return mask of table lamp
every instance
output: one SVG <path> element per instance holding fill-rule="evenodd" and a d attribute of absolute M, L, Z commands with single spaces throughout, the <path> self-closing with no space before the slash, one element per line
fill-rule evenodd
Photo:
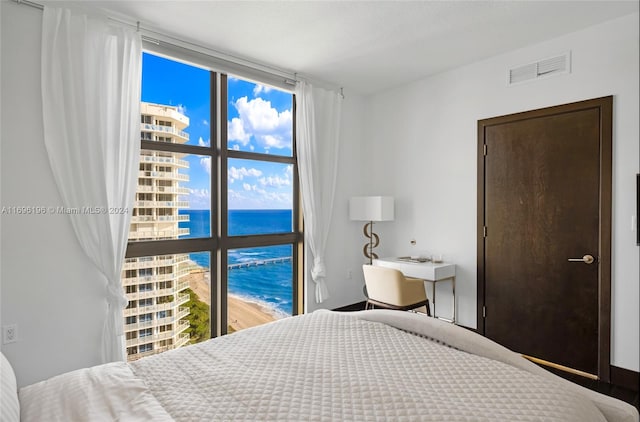
<path fill-rule="evenodd" d="M 381 221 L 390 221 L 394 220 L 394 198 L 389 196 L 363 196 L 359 197 L 352 197 L 349 202 L 349 208 L 350 220 L 355 221 L 367 221 L 363 229 L 364 236 L 370 240 L 364 245 L 363 250 L 365 257 L 369 259 L 369 264 L 372 264 L 372 260 L 378 258 L 378 255 L 373 252 L 373 249 L 379 245 L 379 236 L 373 232 L 373 223 Z"/>

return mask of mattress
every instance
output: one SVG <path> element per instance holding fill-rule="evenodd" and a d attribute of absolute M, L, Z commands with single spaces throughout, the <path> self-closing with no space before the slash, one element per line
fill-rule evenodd
<path fill-rule="evenodd" d="M 324 420 L 357 421 L 391 420 L 400 421 L 637 421 L 637 411 L 629 405 L 584 389 L 552 375 L 515 354 L 472 332 L 432 318 L 404 312 L 376 310 L 352 313 L 321 311 L 290 318 L 139 360 L 130 364 L 114 363 L 72 373 L 48 381 L 23 388 L 20 393 L 23 420 L 69 420 L 68 414 L 77 415 L 72 420 L 164 420 L 187 421 L 211 420 L 276 421 Z"/>

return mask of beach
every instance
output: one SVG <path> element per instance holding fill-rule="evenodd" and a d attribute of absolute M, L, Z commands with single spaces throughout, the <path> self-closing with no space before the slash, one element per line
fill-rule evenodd
<path fill-rule="evenodd" d="M 267 323 L 277 319 L 269 309 L 262 306 L 257 303 L 251 302 L 234 295 L 228 295 L 228 326 L 235 331 Z M 199 298 L 203 302 L 210 305 L 210 289 L 209 284 L 210 276 L 208 271 L 201 271 L 195 270 L 183 279 L 188 280 L 190 288 Z"/>

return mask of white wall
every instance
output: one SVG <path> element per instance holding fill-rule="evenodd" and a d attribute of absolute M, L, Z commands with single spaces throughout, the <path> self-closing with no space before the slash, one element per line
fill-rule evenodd
<path fill-rule="evenodd" d="M 2 345 L 2 351 L 14 365 L 20 386 L 69 370 L 99 363 L 102 323 L 106 310 L 103 285 L 99 280 L 97 271 L 83 255 L 67 217 L 60 215 L 14 215 L 2 214 L 2 220 L 0 284 L 2 324 L 18 324 L 19 342 Z M 61 206 L 60 197 L 54 184 L 44 145 L 40 88 L 40 63 L 41 11 L 9 2 L 1 2 L 2 13 L 1 78 L 1 206 Z"/>
<path fill-rule="evenodd" d="M 439 252 L 457 265 L 458 322 L 469 327 L 476 327 L 476 246 L 477 121 L 481 119 L 614 94 L 613 255 L 612 306 L 612 365 L 638 371 L 640 363 L 639 270 L 639 254 L 632 225 L 635 208 L 635 175 L 639 170 L 639 68 L 638 15 L 635 14 L 559 38 L 459 68 L 374 96 L 366 116 L 367 137 L 373 149 L 372 185 L 396 195 L 396 221 L 383 227 L 384 242 L 397 254 L 418 254 L 422 252 Z M 568 50 L 572 51 L 572 73 L 510 87 L 506 87 L 506 73 L 508 68 L 556 55 Z M 450 314 L 450 287 L 442 283 L 438 290 L 438 314 Z M 418 240 L 415 248 L 409 244 L 412 238 Z"/>

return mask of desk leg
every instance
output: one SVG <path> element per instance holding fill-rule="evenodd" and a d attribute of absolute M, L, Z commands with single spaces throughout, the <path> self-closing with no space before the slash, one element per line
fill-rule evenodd
<path fill-rule="evenodd" d="M 452 323 L 454 323 L 455 325 L 456 317 L 456 306 L 455 287 L 455 280 L 456 280 L 455 276 L 453 277 L 452 278 L 452 292 L 453 306 L 453 310 Z"/>
<path fill-rule="evenodd" d="M 451 280 L 452 291 L 453 309 L 453 315 L 451 319 L 436 316 L 435 308 L 436 309 L 435 302 L 436 288 L 435 290 L 436 282 L 431 280 L 432 284 L 433 310 L 433 318 L 441 319 L 448 322 L 455 323 L 457 314 L 456 309 L 455 286 L 455 276 L 446 279 L 442 279 L 437 281 L 442 281 Z"/>
<path fill-rule="evenodd" d="M 436 313 L 436 299 L 435 301 L 436 295 L 436 281 L 432 281 L 432 294 L 433 312 L 433 317 L 436 318 L 437 318 Z"/>

